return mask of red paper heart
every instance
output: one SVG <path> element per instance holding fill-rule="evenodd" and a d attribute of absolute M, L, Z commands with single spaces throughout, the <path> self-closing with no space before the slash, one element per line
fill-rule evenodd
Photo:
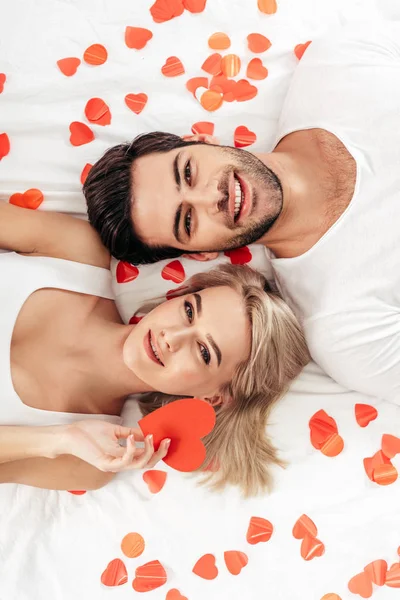
<path fill-rule="evenodd" d="M 252 256 L 251 252 L 247 246 L 233 250 L 225 251 L 224 255 L 230 258 L 230 262 L 234 265 L 239 264 L 246 264 L 252 260 Z"/>
<path fill-rule="evenodd" d="M 80 178 L 81 183 L 83 186 L 85 182 L 89 173 L 93 165 L 88 163 L 84 166 L 84 167 L 81 173 Z"/>
<path fill-rule="evenodd" d="M 129 323 L 130 324 L 138 324 L 142 319 L 144 315 L 142 316 L 134 315 L 130 318 Z"/>
<path fill-rule="evenodd" d="M 171 589 L 167 594 L 167 595 L 165 600 L 188 600 L 188 598 L 180 594 L 179 590 L 175 589 Z"/>
<path fill-rule="evenodd" d="M 263 53 L 271 47 L 271 41 L 263 35 L 258 33 L 252 33 L 247 36 L 248 46 L 249 50 L 254 53 Z"/>
<path fill-rule="evenodd" d="M 149 40 L 153 37 L 153 33 L 149 30 L 145 28 L 137 27 L 133 27 L 127 26 L 125 32 L 125 42 L 128 48 L 134 49 L 138 50 L 144 48 Z"/>
<path fill-rule="evenodd" d="M 128 580 L 127 571 L 125 565 L 122 560 L 118 559 L 114 559 L 109 563 L 104 571 L 101 576 L 101 580 L 102 584 L 106 586 L 111 587 L 119 586 L 125 584 Z"/>
<path fill-rule="evenodd" d="M 375 407 L 365 404 L 355 404 L 355 414 L 356 420 L 360 427 L 366 427 L 369 423 L 377 418 L 378 413 Z"/>
<path fill-rule="evenodd" d="M 252 86 L 247 80 L 244 79 L 237 81 L 233 91 L 234 98 L 239 102 L 250 100 L 256 96 L 258 92 L 257 88 L 254 86 Z"/>
<path fill-rule="evenodd" d="M 221 74 L 221 64 L 222 56 L 218 53 L 214 53 L 207 58 L 202 65 L 201 69 L 210 74 L 215 76 Z"/>
<path fill-rule="evenodd" d="M 98 66 L 104 64 L 108 58 L 108 54 L 106 49 L 103 45 L 99 44 L 93 44 L 86 49 L 83 57 L 85 62 L 90 65 L 94 66 Z"/>
<path fill-rule="evenodd" d="M 165 471 L 155 470 L 149 470 L 143 473 L 143 481 L 147 484 L 148 488 L 151 493 L 155 494 L 160 492 L 164 486 L 167 478 L 167 474 Z"/>
<path fill-rule="evenodd" d="M 138 567 L 135 572 L 135 578 L 132 583 L 133 589 L 138 592 L 146 592 L 151 591 L 163 585 L 167 582 L 167 574 L 164 568 L 160 562 L 158 560 L 150 562 Z"/>
<path fill-rule="evenodd" d="M 140 93 L 138 94 L 129 94 L 125 96 L 125 102 L 128 108 L 136 114 L 140 114 L 146 105 L 148 100 L 148 96 L 144 93 Z"/>
<path fill-rule="evenodd" d="M 397 480 L 398 476 L 397 470 L 392 463 L 388 464 L 383 464 L 376 467 L 373 471 L 372 478 L 373 476 L 373 481 L 379 485 L 389 485 L 393 483 Z"/>
<path fill-rule="evenodd" d="M 208 79 L 205 77 L 196 77 L 189 79 L 186 83 L 186 88 L 194 95 L 195 95 L 196 91 L 199 87 L 203 87 L 208 88 Z"/>
<path fill-rule="evenodd" d="M 192 13 L 199 13 L 203 11 L 206 5 L 207 0 L 183 0 L 183 5 L 185 9 Z"/>
<path fill-rule="evenodd" d="M 73 146 L 78 146 L 86 144 L 94 140 L 95 136 L 91 129 L 85 124 L 80 122 L 72 122 L 69 127 L 71 134 L 70 141 Z"/>
<path fill-rule="evenodd" d="M 100 98 L 91 98 L 87 103 L 85 109 L 85 115 L 89 122 L 99 125 L 105 126 L 111 124 L 111 114 L 108 105 Z"/>
<path fill-rule="evenodd" d="M 343 438 L 339 435 L 335 433 L 327 439 L 320 449 L 322 453 L 326 456 L 331 457 L 335 457 L 341 453 L 344 447 L 344 443 Z"/>
<path fill-rule="evenodd" d="M 249 63 L 247 67 L 246 75 L 249 79 L 260 80 L 265 79 L 268 75 L 268 69 L 263 65 L 262 60 L 258 58 L 253 58 Z"/>
<path fill-rule="evenodd" d="M 337 425 L 334 419 L 327 414 L 324 410 L 320 410 L 312 416 L 309 422 L 310 432 L 310 439 L 313 446 L 317 449 L 321 449 L 322 447 L 332 435 L 338 433 Z"/>
<path fill-rule="evenodd" d="M 321 541 L 307 533 L 304 537 L 302 541 L 301 548 L 301 555 L 304 560 L 308 561 L 313 559 L 316 557 L 320 557 L 324 554 L 325 550 L 325 546 Z"/>
<path fill-rule="evenodd" d="M 385 583 L 386 586 L 396 588 L 400 588 L 400 563 L 394 563 L 387 572 L 386 574 Z"/>
<path fill-rule="evenodd" d="M 236 575 L 240 574 L 242 569 L 248 564 L 248 558 L 246 554 L 242 552 L 238 551 L 225 551 L 224 554 L 224 559 L 228 570 L 232 575 Z"/>
<path fill-rule="evenodd" d="M 144 551 L 145 547 L 145 543 L 143 537 L 139 534 L 135 532 L 131 532 L 124 536 L 121 543 L 121 549 L 124 554 L 129 558 L 136 558 L 140 556 Z"/>
<path fill-rule="evenodd" d="M 175 77 L 184 74 L 185 72 L 184 66 L 179 58 L 175 56 L 170 56 L 166 61 L 161 70 L 165 77 Z"/>
<path fill-rule="evenodd" d="M 74 495 L 83 495 L 87 493 L 87 491 L 83 490 L 68 490 L 68 492 Z"/>
<path fill-rule="evenodd" d="M 318 532 L 317 528 L 315 524 L 307 515 L 303 514 L 296 522 L 293 528 L 292 532 L 293 536 L 297 539 L 303 539 L 307 535 L 313 537 L 317 536 Z"/>
<path fill-rule="evenodd" d="M 215 411 L 208 402 L 194 398 L 179 400 L 169 403 L 147 415 L 139 421 L 139 425 L 144 435 L 153 434 L 154 447 L 157 449 L 161 441 L 167 438 L 171 439 L 167 456 L 163 459 L 166 464 L 179 471 L 190 472 L 201 466 L 207 453 L 201 440 L 215 427 Z"/>
<path fill-rule="evenodd" d="M 202 134 L 213 135 L 214 133 L 214 124 L 211 122 L 198 122 L 194 124 L 193 124 L 191 128 L 192 133 L 195 134 Z"/>
<path fill-rule="evenodd" d="M 40 206 L 44 199 L 43 194 L 40 190 L 32 188 L 28 190 L 23 193 L 16 193 L 9 197 L 9 202 L 12 204 L 24 208 L 35 210 Z"/>
<path fill-rule="evenodd" d="M 215 559 L 214 555 L 210 554 L 206 554 L 200 558 L 196 563 L 192 570 L 195 574 L 204 579 L 210 580 L 215 579 L 218 575 L 218 570 L 215 564 Z"/>
<path fill-rule="evenodd" d="M 156 0 L 156 2 L 151 6 L 150 11 L 154 21 L 157 23 L 165 22 L 179 16 L 183 13 L 184 9 L 183 5 L 182 0 Z"/>
<path fill-rule="evenodd" d="M 5 133 L 1 133 L 0 136 L 0 160 L 2 159 L 9 153 L 10 149 L 10 143 L 8 135 Z"/>
<path fill-rule="evenodd" d="M 369 564 L 364 568 L 364 572 L 368 575 L 372 582 L 379 586 L 383 586 L 385 583 L 388 566 L 386 560 L 375 560 Z"/>
<path fill-rule="evenodd" d="M 234 136 L 234 143 L 235 147 L 241 148 L 249 146 L 255 142 L 257 138 L 256 134 L 248 129 L 246 126 L 239 126 L 235 129 Z"/>
<path fill-rule="evenodd" d="M 257 544 L 261 542 L 265 542 L 269 541 L 272 535 L 273 531 L 273 526 L 271 522 L 267 520 L 260 517 L 252 517 L 250 521 L 246 536 L 246 539 L 249 544 L 253 545 Z"/>
<path fill-rule="evenodd" d="M 381 446 L 383 454 L 390 459 L 395 457 L 396 455 L 400 453 L 400 438 L 389 434 L 383 434 L 382 439 Z"/>
<path fill-rule="evenodd" d="M 296 45 L 294 52 L 299 61 L 301 59 L 304 54 L 304 53 L 308 47 L 311 43 L 311 41 L 308 41 L 307 43 L 301 44 Z"/>
<path fill-rule="evenodd" d="M 179 260 L 174 260 L 166 265 L 162 270 L 161 277 L 166 280 L 170 280 L 176 283 L 182 283 L 186 276 L 184 268 L 182 264 Z"/>
<path fill-rule="evenodd" d="M 372 583 L 368 575 L 364 572 L 358 574 L 351 579 L 348 584 L 348 588 L 353 594 L 357 594 L 364 598 L 370 598 L 373 592 L 373 588 Z"/>
<path fill-rule="evenodd" d="M 325 594 L 321 599 L 322 600 L 342 600 L 340 596 L 339 596 L 335 593 L 327 593 L 329 594 Z"/>
<path fill-rule="evenodd" d="M 65 76 L 69 77 L 75 74 L 78 68 L 81 63 L 81 59 L 74 57 L 70 57 L 61 59 L 56 62 L 60 70 Z"/>
<path fill-rule="evenodd" d="M 258 9 L 262 12 L 269 15 L 273 14 L 277 12 L 277 4 L 276 0 L 258 0 L 257 5 L 258 3 Z"/>
<path fill-rule="evenodd" d="M 4 88 L 4 84 L 6 80 L 6 75 L 4 73 L 0 73 L 0 93 L 2 93 Z"/>
<path fill-rule="evenodd" d="M 386 464 L 391 464 L 391 460 L 385 456 L 381 451 L 377 451 L 372 457 L 368 457 L 363 460 L 364 468 L 368 477 L 372 481 L 374 481 L 373 477 L 373 473 L 376 468 L 381 465 Z"/>
<path fill-rule="evenodd" d="M 129 282 L 135 280 L 139 274 L 139 270 L 136 266 L 124 261 L 119 261 L 116 270 L 116 276 L 117 282 L 121 284 Z"/>

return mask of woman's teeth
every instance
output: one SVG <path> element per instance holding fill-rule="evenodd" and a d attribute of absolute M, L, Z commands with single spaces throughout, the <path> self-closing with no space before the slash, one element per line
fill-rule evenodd
<path fill-rule="evenodd" d="M 150 343 L 152 350 L 158 361 L 162 364 L 164 364 L 161 361 L 159 356 L 153 343 L 151 339 L 151 336 L 150 339 Z"/>
<path fill-rule="evenodd" d="M 243 200 L 243 197 L 241 188 L 240 184 L 236 179 L 235 182 L 235 200 L 234 215 L 235 219 L 236 219 L 240 212 Z"/>

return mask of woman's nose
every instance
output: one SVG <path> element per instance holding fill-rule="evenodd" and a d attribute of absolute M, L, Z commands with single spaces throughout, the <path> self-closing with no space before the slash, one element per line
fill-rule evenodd
<path fill-rule="evenodd" d="M 190 334 L 187 328 L 177 327 L 170 327 L 165 329 L 162 333 L 163 343 L 165 347 L 168 352 L 176 352 L 180 349 L 187 339 Z"/>

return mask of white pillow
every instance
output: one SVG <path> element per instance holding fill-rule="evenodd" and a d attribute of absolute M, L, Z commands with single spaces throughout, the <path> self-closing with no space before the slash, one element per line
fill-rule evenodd
<path fill-rule="evenodd" d="M 251 245 L 239 249 L 219 254 L 215 260 L 203 262 L 181 257 L 174 259 L 163 260 L 153 264 L 136 266 L 113 258 L 111 262 L 112 283 L 116 304 L 121 317 L 125 323 L 133 322 L 146 312 L 142 310 L 145 305 L 164 301 L 169 291 L 173 291 L 182 285 L 184 281 L 196 273 L 208 271 L 218 265 L 227 263 L 238 264 L 247 264 L 256 270 L 260 271 L 268 280 L 273 281 L 273 273 L 268 253 L 263 245 Z"/>

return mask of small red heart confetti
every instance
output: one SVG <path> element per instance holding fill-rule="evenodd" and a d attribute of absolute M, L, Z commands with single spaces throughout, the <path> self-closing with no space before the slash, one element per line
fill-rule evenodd
<path fill-rule="evenodd" d="M 360 427 L 366 427 L 369 423 L 377 418 L 378 414 L 376 408 L 367 404 L 355 404 L 355 417 L 357 422 Z"/>
<path fill-rule="evenodd" d="M 69 127 L 71 133 L 70 137 L 70 141 L 73 146 L 80 146 L 88 143 L 94 140 L 95 136 L 93 132 L 86 124 L 79 122 L 72 122 Z"/>
<path fill-rule="evenodd" d="M 4 158 L 9 153 L 10 149 L 10 143 L 8 135 L 5 133 L 1 133 L 0 136 L 0 160 Z"/>
<path fill-rule="evenodd" d="M 217 91 L 223 94 L 223 101 L 231 102 L 235 100 L 235 97 L 233 92 L 236 85 L 236 81 L 232 79 L 228 79 L 225 75 L 219 75 L 213 77 L 210 83 L 210 89 Z"/>
<path fill-rule="evenodd" d="M 143 316 L 139 316 L 135 315 L 131 317 L 129 321 L 129 324 L 137 324 L 142 320 Z"/>
<path fill-rule="evenodd" d="M 69 493 L 75 495 L 83 495 L 87 493 L 87 491 L 83 490 L 68 490 Z"/>
<path fill-rule="evenodd" d="M 212 112 L 220 108 L 223 102 L 223 97 L 221 93 L 217 91 L 213 90 L 205 90 L 199 87 L 195 95 L 204 109 L 210 112 Z M 200 98 L 198 95 L 199 89 L 201 91 Z"/>
<path fill-rule="evenodd" d="M 201 68 L 206 72 L 212 75 L 219 75 L 221 72 L 221 66 L 222 56 L 218 53 L 214 53 L 207 58 L 204 62 Z"/>
<path fill-rule="evenodd" d="M 125 102 L 129 109 L 135 113 L 140 114 L 146 105 L 148 100 L 148 96 L 144 93 L 140 93 L 138 94 L 129 94 L 125 96 Z"/>
<path fill-rule="evenodd" d="M 192 13 L 199 13 L 203 11 L 206 5 L 206 0 L 183 0 L 183 5 L 185 9 Z"/>
<path fill-rule="evenodd" d="M 225 551 L 224 554 L 224 559 L 228 570 L 232 575 L 236 575 L 240 574 L 242 569 L 248 564 L 248 558 L 246 554 L 242 552 L 238 551 Z"/>
<path fill-rule="evenodd" d="M 309 421 L 310 433 L 310 439 L 312 444 L 315 448 L 320 450 L 325 443 L 331 438 L 333 434 L 337 434 L 338 432 L 336 421 L 323 410 L 320 410 L 313 415 Z"/>
<path fill-rule="evenodd" d="M 248 64 L 247 68 L 246 75 L 249 79 L 260 80 L 265 79 L 268 75 L 268 68 L 264 67 L 262 61 L 258 58 L 253 58 Z"/>
<path fill-rule="evenodd" d="M 180 286 L 172 290 L 167 291 L 166 295 L 166 299 L 169 300 L 170 300 L 180 295 L 184 290 L 188 289 L 188 286 Z"/>
<path fill-rule="evenodd" d="M 6 81 L 6 75 L 4 73 L 0 73 L 0 93 L 2 93 L 4 89 L 4 84 Z"/>
<path fill-rule="evenodd" d="M 246 539 L 249 544 L 253 545 L 257 544 L 261 542 L 265 542 L 269 541 L 272 535 L 273 531 L 273 526 L 271 522 L 267 520 L 260 517 L 252 517 L 250 521 L 246 536 Z"/>
<path fill-rule="evenodd" d="M 373 471 L 373 481 L 379 485 L 389 485 L 395 482 L 398 477 L 398 473 L 396 468 L 391 464 L 383 464 L 376 467 Z"/>
<path fill-rule="evenodd" d="M 318 533 L 317 527 L 313 521 L 304 513 L 296 522 L 293 528 L 292 532 L 293 536 L 297 539 L 303 539 L 307 535 L 312 537 L 316 537 Z"/>
<path fill-rule="evenodd" d="M 126 283 L 134 280 L 138 277 L 139 273 L 139 269 L 135 266 L 127 262 L 123 261 L 119 261 L 116 270 L 116 278 L 118 283 Z"/>
<path fill-rule="evenodd" d="M 176 283 L 182 283 L 186 276 L 184 268 L 182 264 L 179 260 L 174 260 L 166 265 L 162 270 L 161 276 L 165 280 L 170 280 Z"/>
<path fill-rule="evenodd" d="M 391 460 L 381 451 L 377 451 L 372 457 L 368 457 L 363 460 L 364 468 L 368 477 L 372 481 L 374 481 L 373 474 L 375 469 L 381 465 L 391 465 Z"/>
<path fill-rule="evenodd" d="M 83 58 L 86 63 L 93 66 L 98 66 L 103 64 L 106 62 L 108 55 L 106 48 L 100 44 L 95 44 L 90 46 L 85 50 Z"/>
<path fill-rule="evenodd" d="M 231 43 L 230 39 L 228 35 L 222 32 L 217 32 L 212 34 L 208 40 L 208 44 L 211 49 L 218 50 L 224 50 L 230 47 Z"/>
<path fill-rule="evenodd" d="M 85 109 L 85 115 L 89 122 L 99 125 L 105 126 L 111 124 L 111 114 L 108 105 L 100 98 L 91 98 L 87 103 Z"/>
<path fill-rule="evenodd" d="M 144 551 L 145 547 L 145 543 L 143 538 L 139 533 L 133 532 L 128 534 L 123 537 L 121 544 L 121 549 L 124 554 L 129 558 L 135 558 L 141 555 Z"/>
<path fill-rule="evenodd" d="M 153 33 L 149 30 L 145 28 L 127 26 L 125 30 L 125 42 L 128 48 L 133 49 L 139 50 L 144 48 L 149 40 L 153 37 Z"/>
<path fill-rule="evenodd" d="M 91 169 L 93 165 L 89 163 L 87 163 L 84 167 L 81 173 L 80 178 L 81 183 L 83 186 Z"/>
<path fill-rule="evenodd" d="M 192 570 L 195 574 L 204 579 L 210 580 L 215 579 L 218 575 L 218 570 L 215 564 L 215 556 L 211 554 L 205 554 L 198 560 Z"/>
<path fill-rule="evenodd" d="M 180 594 L 179 590 L 175 589 L 171 589 L 167 594 L 167 595 L 165 600 L 188 600 L 188 598 Z"/>
<path fill-rule="evenodd" d="M 146 592 L 151 591 L 163 585 L 167 582 L 167 574 L 164 568 L 160 562 L 156 560 L 147 563 L 137 568 L 135 572 L 135 578 L 132 583 L 133 589 L 138 592 Z"/>
<path fill-rule="evenodd" d="M 340 596 L 339 596 L 335 593 L 327 593 L 329 594 L 325 594 L 321 599 L 322 600 L 342 600 Z"/>
<path fill-rule="evenodd" d="M 167 77 L 175 77 L 184 74 L 185 70 L 183 65 L 179 58 L 175 56 L 170 56 L 166 61 L 161 70 L 163 74 Z"/>
<path fill-rule="evenodd" d="M 196 122 L 196 123 L 192 125 L 191 130 L 193 134 L 202 134 L 213 135 L 214 133 L 214 124 L 210 122 Z"/>
<path fill-rule="evenodd" d="M 221 63 L 221 69 L 223 74 L 227 77 L 235 77 L 239 73 L 241 65 L 241 61 L 239 57 L 235 54 L 228 54 L 222 58 Z"/>
<path fill-rule="evenodd" d="M 384 455 L 389 458 L 393 458 L 400 453 L 400 438 L 389 434 L 384 434 L 382 437 L 381 448 Z"/>
<path fill-rule="evenodd" d="M 370 598 L 373 592 L 373 588 L 372 583 L 368 575 L 364 572 L 358 574 L 351 579 L 348 584 L 348 588 L 353 594 L 357 594 L 364 598 Z"/>
<path fill-rule="evenodd" d="M 231 264 L 245 264 L 251 261 L 252 255 L 248 247 L 246 246 L 241 248 L 238 248 L 234 250 L 224 251 L 224 255 L 230 258 Z"/>
<path fill-rule="evenodd" d="M 28 190 L 23 193 L 16 193 L 9 197 L 9 203 L 23 208 L 35 210 L 40 206 L 43 201 L 44 197 L 42 192 L 38 189 L 33 188 Z"/>
<path fill-rule="evenodd" d="M 263 35 L 258 33 L 252 33 L 247 36 L 248 46 L 249 50 L 254 53 L 263 53 L 271 47 L 271 41 Z"/>
<path fill-rule="evenodd" d="M 335 433 L 327 439 L 320 449 L 322 453 L 326 456 L 331 457 L 335 457 L 339 455 L 342 451 L 344 447 L 344 442 L 341 436 Z"/>
<path fill-rule="evenodd" d="M 162 23 L 170 20 L 181 15 L 185 9 L 181 0 L 156 0 L 156 2 L 151 6 L 150 10 L 153 20 L 157 23 Z"/>
<path fill-rule="evenodd" d="M 391 566 L 389 570 L 388 570 L 386 574 L 385 585 L 389 587 L 398 588 L 400 588 L 400 563 L 396 563 L 392 565 Z"/>
<path fill-rule="evenodd" d="M 244 79 L 237 81 L 235 86 L 233 90 L 234 98 L 239 102 L 250 100 L 256 96 L 258 92 L 257 88 L 254 86 L 252 86 L 247 80 Z"/>
<path fill-rule="evenodd" d="M 256 140 L 256 134 L 248 129 L 247 127 L 242 125 L 243 126 L 239 126 L 235 129 L 234 136 L 234 143 L 235 147 L 240 148 L 246 147 L 252 145 Z"/>
<path fill-rule="evenodd" d="M 164 486 L 167 478 L 167 474 L 165 471 L 155 470 L 149 470 L 143 473 L 143 481 L 147 484 L 149 491 L 153 494 L 159 493 Z"/>
<path fill-rule="evenodd" d="M 379 586 L 385 585 L 386 575 L 388 568 L 387 562 L 384 560 L 375 560 L 369 564 L 364 568 L 364 572 L 368 575 L 372 582 Z"/>
<path fill-rule="evenodd" d="M 60 70 L 64 75 L 68 77 L 73 76 L 76 72 L 78 68 L 81 63 L 81 59 L 74 57 L 70 57 L 61 59 L 56 62 Z"/>
<path fill-rule="evenodd" d="M 271 15 L 277 12 L 277 4 L 276 0 L 258 0 L 258 9 L 265 14 Z"/>
<path fill-rule="evenodd" d="M 307 561 L 311 560 L 316 557 L 320 557 L 324 554 L 325 550 L 325 546 L 321 541 L 314 537 L 306 533 L 302 541 L 301 548 L 301 555 L 303 559 Z"/>
<path fill-rule="evenodd" d="M 196 77 L 189 79 L 186 84 L 186 88 L 194 95 L 196 91 L 199 87 L 203 87 L 207 88 L 208 86 L 208 79 L 205 77 Z"/>
<path fill-rule="evenodd" d="M 296 45 L 294 51 L 295 54 L 299 61 L 303 57 L 304 53 L 308 47 L 311 43 L 311 41 L 308 41 L 307 43 L 301 44 Z"/>
<path fill-rule="evenodd" d="M 125 565 L 122 560 L 118 559 L 113 559 L 108 565 L 105 570 L 102 574 L 101 579 L 102 584 L 106 586 L 111 587 L 119 586 L 125 584 L 128 580 L 127 571 Z"/>

